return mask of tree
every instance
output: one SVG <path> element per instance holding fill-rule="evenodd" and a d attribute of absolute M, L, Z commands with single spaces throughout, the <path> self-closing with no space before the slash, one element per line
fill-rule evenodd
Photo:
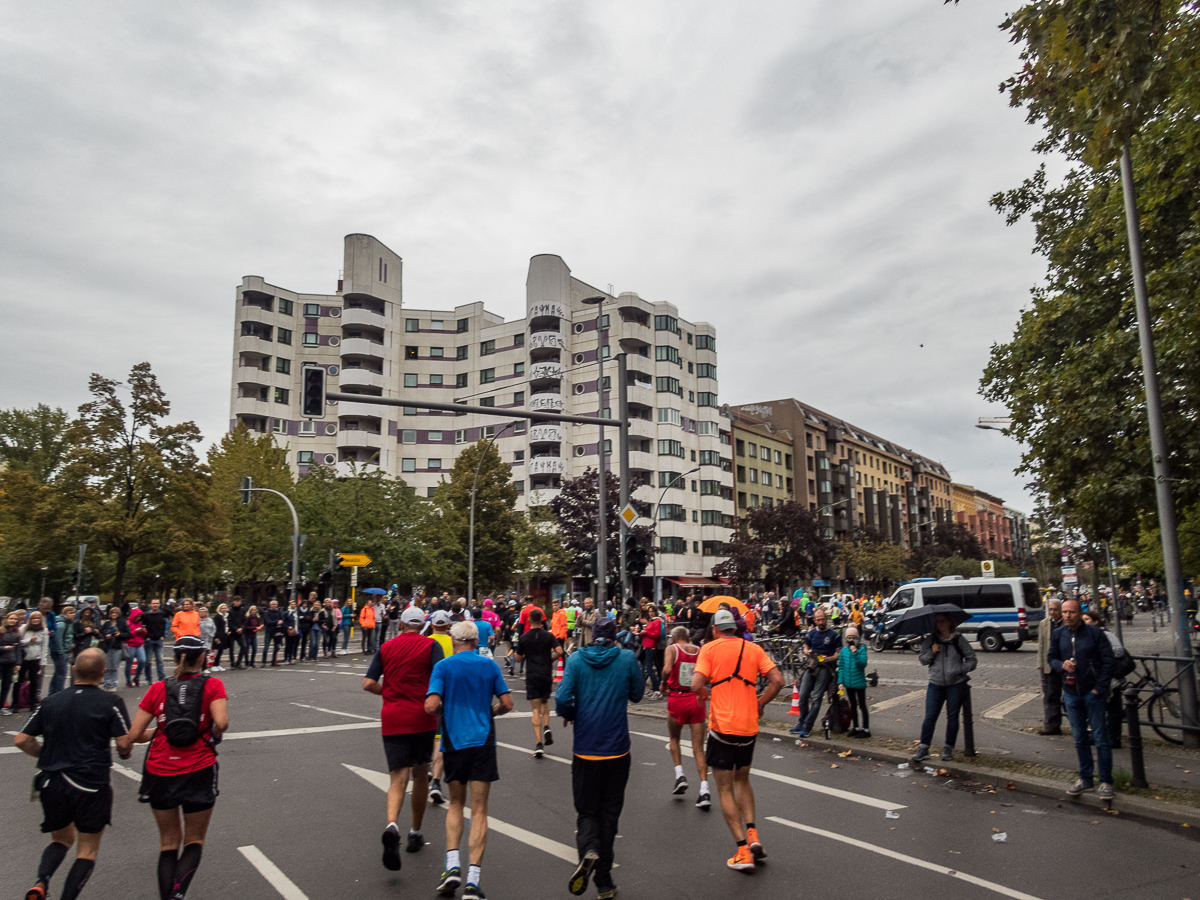
<path fill-rule="evenodd" d="M 39 404 L 34 410 L 0 410 L 0 465 L 7 471 L 19 470 L 28 471 L 37 482 L 48 483 L 56 478 L 66 458 L 68 419 L 66 411 Z"/>
<path fill-rule="evenodd" d="M 573 554 L 564 541 L 557 516 L 549 505 L 537 505 L 529 508 L 523 517 L 515 541 L 516 569 L 521 576 L 534 582 L 541 580 L 555 581 L 572 574 Z"/>
<path fill-rule="evenodd" d="M 74 532 L 113 554 L 111 588 L 114 600 L 120 601 L 124 595 L 126 570 L 132 560 L 165 551 L 178 564 L 193 560 L 201 564 L 221 536 L 213 527 L 219 519 L 208 497 L 208 469 L 196 457 L 194 446 L 201 438 L 195 423 L 164 424 L 171 408 L 148 363 L 134 365 L 128 378 L 129 405 L 117 394 L 121 383 L 93 373 L 88 388 L 94 399 L 79 408 L 79 417 L 69 431 L 70 448 L 63 472 L 63 514 Z"/>
<path fill-rule="evenodd" d="M 572 573 L 578 576 L 585 575 L 585 566 L 598 545 L 598 470 L 588 467 L 579 477 L 562 480 L 559 494 L 549 504 L 557 517 L 562 538 L 572 557 Z M 618 480 L 610 475 L 606 480 L 605 490 L 606 548 L 606 569 L 610 581 L 620 576 L 620 488 Z M 644 525 L 636 525 L 628 530 L 649 559 L 656 550 L 653 545 L 655 529 Z M 649 514 L 651 505 L 642 501 L 630 500 L 634 508 L 642 517 Z"/>
<path fill-rule="evenodd" d="M 933 543 L 917 545 L 913 548 L 907 560 L 907 568 L 909 573 L 916 577 L 932 577 L 942 561 L 953 556 L 977 561 L 983 558 L 984 554 L 983 548 L 974 534 L 967 526 L 961 523 L 941 524 L 935 527 L 932 533 Z"/>
<path fill-rule="evenodd" d="M 836 558 L 847 569 L 848 578 L 863 579 L 870 584 L 886 585 L 904 580 L 906 572 L 906 555 L 902 547 L 887 540 L 876 532 L 857 534 L 853 540 L 836 541 L 834 553 Z"/>
<path fill-rule="evenodd" d="M 733 554 L 728 561 L 713 567 L 714 576 L 744 579 L 751 575 L 750 567 L 756 556 L 755 543 L 762 551 L 763 580 L 782 591 L 816 574 L 833 560 L 831 541 L 825 538 L 823 529 L 816 514 L 795 501 L 751 510 L 745 518 L 747 532 L 743 535 L 738 531 L 726 550 Z"/>
<path fill-rule="evenodd" d="M 762 580 L 763 570 L 766 560 L 766 548 L 762 541 L 745 526 L 734 530 L 733 536 L 725 545 L 726 559 L 714 566 L 712 570 L 713 577 L 728 578 L 734 590 L 740 591 L 754 586 Z"/>

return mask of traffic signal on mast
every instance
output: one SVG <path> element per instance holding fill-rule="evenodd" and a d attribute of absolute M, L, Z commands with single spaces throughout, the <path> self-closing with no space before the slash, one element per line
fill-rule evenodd
<path fill-rule="evenodd" d="M 251 476 L 245 476 L 242 481 L 241 498 L 243 504 L 247 505 L 251 502 L 253 482 Z"/>
<path fill-rule="evenodd" d="M 625 536 L 626 568 L 627 573 L 634 576 L 639 576 L 644 573 L 648 562 L 646 549 L 636 535 L 630 533 Z"/>
<path fill-rule="evenodd" d="M 302 392 L 301 415 L 307 418 L 323 418 L 325 414 L 326 394 L 326 369 L 320 366 L 305 366 L 302 371 Z"/>

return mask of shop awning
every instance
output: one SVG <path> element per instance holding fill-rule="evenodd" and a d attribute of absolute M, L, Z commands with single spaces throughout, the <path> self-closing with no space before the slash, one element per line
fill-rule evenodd
<path fill-rule="evenodd" d="M 681 587 L 722 587 L 728 583 L 728 579 L 718 579 L 703 577 L 682 576 L 680 577 L 668 577 L 663 580 L 667 581 Z"/>

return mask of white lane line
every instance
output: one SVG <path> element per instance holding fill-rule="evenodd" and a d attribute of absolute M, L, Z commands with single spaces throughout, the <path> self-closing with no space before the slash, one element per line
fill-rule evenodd
<path fill-rule="evenodd" d="M 254 845 L 238 847 L 239 852 L 251 863 L 271 886 L 286 900 L 309 900 L 308 896 Z"/>
<path fill-rule="evenodd" d="M 1026 703 L 1041 696 L 1041 692 L 1023 692 L 990 708 L 983 712 L 982 717 L 992 719 L 1002 719 L 1007 715 Z"/>
<path fill-rule="evenodd" d="M 7 730 L 3 733 L 13 736 L 16 736 L 21 733 L 19 731 L 11 730 Z"/>
<path fill-rule="evenodd" d="M 878 799 L 868 796 L 778 774 L 754 767 L 750 769 L 752 775 L 776 781 L 874 808 L 885 810 L 894 810 L 906 809 L 904 805 Z M 631 734 L 662 741 L 662 735 L 632 731 Z M 681 749 L 691 749 L 691 743 L 681 740 Z"/>
<path fill-rule="evenodd" d="M 386 792 L 390 789 L 390 775 L 387 773 L 382 773 L 348 764 L 342 763 L 344 767 L 363 778 L 375 786 Z M 411 776 L 406 786 L 406 794 L 412 794 L 413 782 Z"/>
<path fill-rule="evenodd" d="M 833 832 L 770 815 L 768 820 L 799 830 L 825 837 L 865 850 L 935 872 L 975 885 L 1016 900 L 1041 900 L 1035 896 L 940 865 Z"/>
<path fill-rule="evenodd" d="M 532 755 L 535 751 L 529 748 L 497 741 L 497 746 Z M 549 754 L 545 754 L 544 758 L 570 765 L 572 760 Z"/>
<path fill-rule="evenodd" d="M 291 705 L 325 713 L 351 718 L 369 721 L 378 723 L 381 719 L 374 717 L 361 715 L 339 711 L 296 702 L 292 702 Z"/>
<path fill-rule="evenodd" d="M 578 863 L 579 857 L 577 849 L 500 820 L 489 814 L 488 819 L 488 830 L 502 834 L 574 865 Z M 379 789 L 386 792 L 390 783 L 388 774 L 360 768 L 342 763 L 345 767 Z M 469 806 L 463 810 L 465 818 L 471 819 L 471 811 Z"/>
<path fill-rule="evenodd" d="M 141 774 L 133 770 L 113 762 L 112 768 L 115 772 L 140 783 L 142 779 Z"/>
<path fill-rule="evenodd" d="M 925 688 L 921 688 L 888 700 L 877 703 L 873 705 L 869 708 L 870 712 L 877 712 L 892 708 L 919 698 L 924 698 L 927 692 Z"/>
<path fill-rule="evenodd" d="M 378 728 L 380 724 L 376 721 L 357 723 L 359 722 L 325 726 L 282 729 L 249 732 L 227 733 L 223 735 L 223 740 L 229 740 L 259 738 L 291 736 L 335 732 L 360 729 Z"/>
<path fill-rule="evenodd" d="M 0 754 L 14 754 L 23 752 L 18 748 L 14 746 L 8 747 L 0 747 Z"/>

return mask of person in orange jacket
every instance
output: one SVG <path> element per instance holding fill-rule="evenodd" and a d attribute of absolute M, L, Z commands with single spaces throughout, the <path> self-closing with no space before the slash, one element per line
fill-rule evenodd
<path fill-rule="evenodd" d="M 565 646 L 568 636 L 568 618 L 566 612 L 562 607 L 561 601 L 555 600 L 552 605 L 553 611 L 551 626 L 551 632 L 555 638 L 559 640 Z"/>
<path fill-rule="evenodd" d="M 176 640 L 185 635 L 190 635 L 198 638 L 201 637 L 199 612 L 195 608 L 195 604 L 191 598 L 185 598 L 182 604 L 182 608 L 173 615 L 170 628 Z"/>
<path fill-rule="evenodd" d="M 359 624 L 362 630 L 362 651 L 369 653 L 375 651 L 374 640 L 376 621 L 375 609 L 373 603 L 366 602 L 359 613 Z"/>

